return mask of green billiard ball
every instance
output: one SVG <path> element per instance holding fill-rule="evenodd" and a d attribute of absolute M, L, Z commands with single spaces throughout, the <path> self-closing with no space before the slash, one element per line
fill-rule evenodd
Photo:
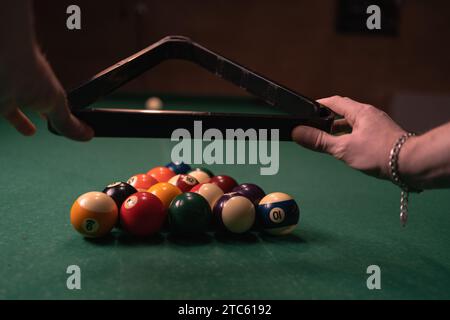
<path fill-rule="evenodd" d="M 198 193 L 188 192 L 179 195 L 172 200 L 168 210 L 168 218 L 169 228 L 171 232 L 185 234 L 207 232 L 212 216 L 211 208 L 207 200 Z"/>

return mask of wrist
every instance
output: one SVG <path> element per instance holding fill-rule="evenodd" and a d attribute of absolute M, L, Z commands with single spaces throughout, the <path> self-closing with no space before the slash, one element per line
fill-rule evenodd
<path fill-rule="evenodd" d="M 417 156 L 421 138 L 420 136 L 412 136 L 405 142 L 399 153 L 398 158 L 398 172 L 403 183 L 409 187 L 415 189 L 422 189 L 418 176 L 420 162 L 417 160 Z"/>

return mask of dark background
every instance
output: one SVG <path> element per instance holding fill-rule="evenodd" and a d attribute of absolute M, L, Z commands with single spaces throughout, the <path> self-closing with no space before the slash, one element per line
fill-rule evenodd
<path fill-rule="evenodd" d="M 387 111 L 409 129 L 422 130 L 450 119 L 450 1 L 430 0 L 380 1 L 385 33 L 364 32 L 366 13 L 361 11 L 368 2 L 331 0 L 315 1 L 274 1 L 258 0 L 236 1 L 188 1 L 176 0 L 166 1 L 122 0 L 100 1 L 61 1 L 35 0 L 36 23 L 39 41 L 49 60 L 66 88 L 72 88 L 103 69 L 167 35 L 178 34 L 188 36 L 197 42 L 306 96 L 317 98 L 338 94 L 372 104 Z M 173 61 L 162 64 L 121 89 L 122 91 L 164 94 L 199 95 L 246 95 L 242 91 L 189 63 Z M 66 28 L 66 7 L 71 4 L 80 5 L 82 12 L 82 30 L 71 31 Z"/>

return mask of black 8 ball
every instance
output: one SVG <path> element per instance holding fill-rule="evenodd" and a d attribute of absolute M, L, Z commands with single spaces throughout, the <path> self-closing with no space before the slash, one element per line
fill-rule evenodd
<path fill-rule="evenodd" d="M 103 191 L 103 193 L 104 193 L 111 197 L 115 202 L 119 210 L 120 210 L 121 207 L 123 202 L 131 195 L 137 192 L 138 192 L 134 187 L 127 183 L 123 182 L 116 182 L 107 186 Z"/>

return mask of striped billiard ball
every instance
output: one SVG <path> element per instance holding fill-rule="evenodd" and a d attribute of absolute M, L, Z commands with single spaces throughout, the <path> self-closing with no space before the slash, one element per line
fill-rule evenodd
<path fill-rule="evenodd" d="M 225 230 L 230 232 L 239 234 L 244 233 L 251 229 L 253 227 L 255 220 L 255 207 L 251 200 L 236 192 L 227 193 L 218 199 L 214 206 L 213 213 L 214 221 L 218 231 Z"/>
<path fill-rule="evenodd" d="M 257 210 L 257 216 L 258 222 L 263 230 L 272 235 L 285 235 L 291 233 L 295 228 L 299 222 L 300 212 L 298 205 L 292 197 L 285 193 L 275 192 L 267 195 L 260 201 Z"/>
<path fill-rule="evenodd" d="M 205 183 L 209 181 L 212 176 L 213 178 L 213 173 L 209 170 L 205 168 L 199 167 L 201 168 L 196 168 L 187 173 L 195 178 L 196 178 L 199 183 Z"/>
<path fill-rule="evenodd" d="M 93 238 L 105 236 L 107 234 L 112 230 L 116 223 L 118 218 L 118 209 L 116 204 L 113 199 L 104 193 L 100 192 L 88 192 L 77 198 L 71 208 L 70 215 L 70 220 L 73 227 L 84 236 Z"/>
<path fill-rule="evenodd" d="M 197 193 L 204 197 L 207 200 L 211 207 L 212 210 L 214 206 L 214 205 L 219 198 L 224 194 L 222 190 L 216 184 L 210 183 L 201 183 L 203 184 L 198 184 L 189 191 Z"/>
<path fill-rule="evenodd" d="M 173 185 L 177 187 L 183 192 L 187 192 L 191 190 L 195 185 L 199 184 L 199 183 L 196 178 L 193 177 L 187 174 L 178 174 L 170 179 L 168 182 Z"/>

